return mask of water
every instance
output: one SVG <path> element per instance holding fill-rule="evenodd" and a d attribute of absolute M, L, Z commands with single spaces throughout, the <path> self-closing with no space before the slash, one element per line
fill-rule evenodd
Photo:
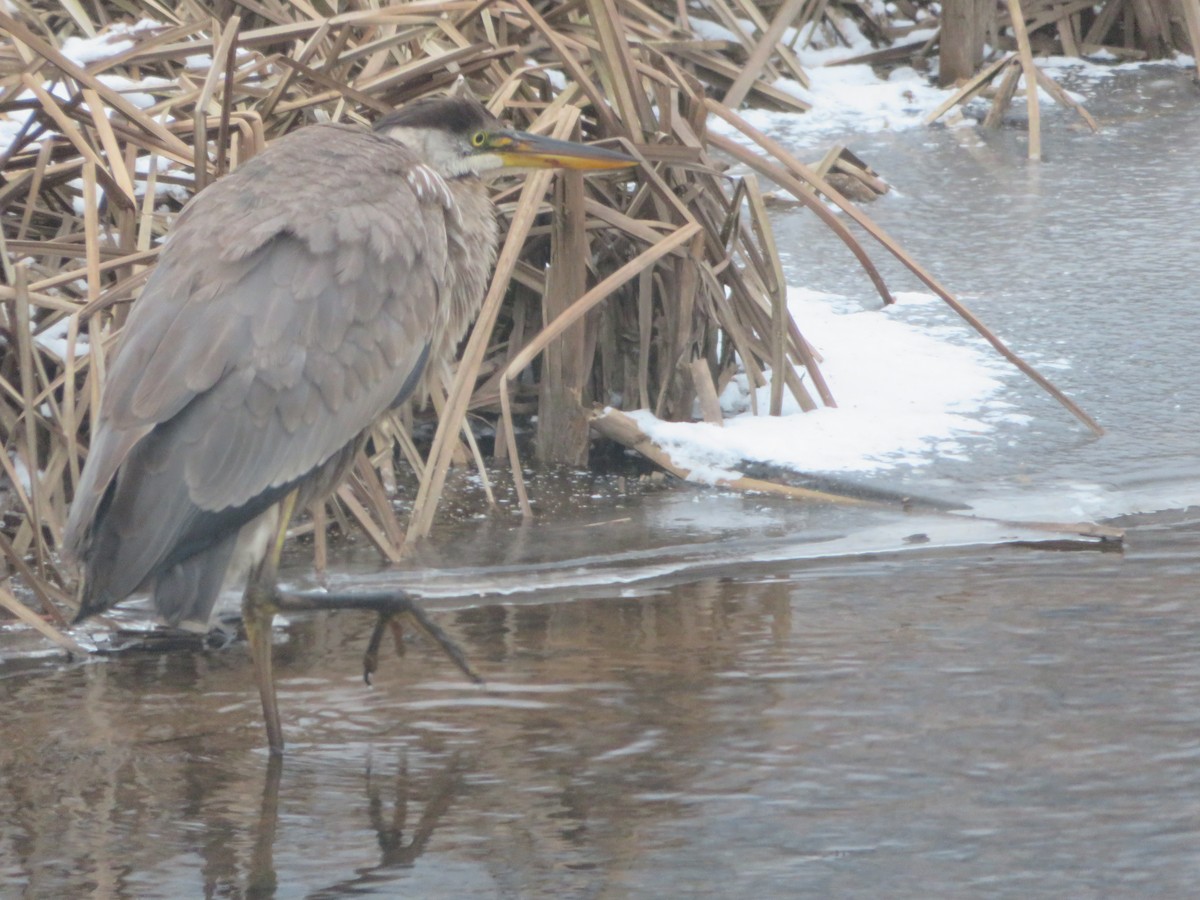
<path fill-rule="evenodd" d="M 267 759 L 245 648 L 137 654 L 67 666 L 22 632 L 0 633 L 4 736 L 0 744 L 0 896 L 9 897 L 844 897 L 1189 897 L 1200 875 L 1200 615 L 1195 604 L 1198 473 L 1194 333 L 1199 262 L 1188 199 L 1199 194 L 1200 101 L 1183 73 L 1120 74 L 1115 101 L 1091 105 L 1101 117 L 1128 116 L 1095 138 L 1047 120 L 1047 162 L 1028 166 L 1020 132 L 922 131 L 854 140 L 851 145 L 900 189 L 869 212 L 1017 348 L 1047 370 L 1109 430 L 1097 441 L 1015 375 L 1011 396 L 1035 424 L 980 439 L 972 458 L 879 476 L 880 486 L 968 501 L 1014 518 L 1120 512 L 1129 536 L 1123 553 L 997 543 L 1042 536 L 1014 526 L 913 513 L 829 509 L 690 487 L 629 490 L 613 478 L 542 475 L 533 488 L 543 516 L 522 527 L 507 492 L 501 513 L 483 515 L 478 488 L 462 478 L 453 486 L 459 514 L 401 575 L 381 571 L 371 553 L 349 554 L 331 580 L 340 586 L 416 585 L 489 682 L 476 689 L 424 642 L 382 661 L 372 689 L 362 685 L 361 656 L 372 623 L 355 615 L 300 616 L 278 631 L 276 654 L 288 755 L 279 766 Z M 845 252 L 798 216 L 783 222 L 792 281 L 870 299 L 865 278 L 846 268 Z"/>
<path fill-rule="evenodd" d="M 1194 376 L 1193 317 L 1200 271 L 1194 228 L 1200 175 L 1195 148 L 1200 146 L 1200 96 L 1186 72 L 1175 68 L 1139 72 L 1117 71 L 1105 84 L 1065 82 L 1084 91 L 1103 129 L 1094 135 L 1063 109 L 1050 105 L 1043 122 L 1043 162 L 1033 166 L 1025 160 L 1027 134 L 1020 128 L 910 131 L 862 136 L 849 142 L 895 189 L 866 211 L 1005 340 L 1101 422 L 1108 435 L 1097 441 L 1015 369 L 1007 399 L 1036 419 L 1032 426 L 1011 426 L 979 449 L 965 465 L 951 461 L 911 476 L 916 487 L 943 484 L 962 499 L 1001 501 L 1010 515 L 1045 514 L 1048 494 L 1058 506 L 1084 488 L 1079 514 L 1096 516 L 1200 502 L 1200 418 L 1189 413 L 1200 405 L 1200 384 Z M 789 248 L 789 281 L 862 299 L 875 306 L 878 299 L 844 247 L 811 217 L 797 215 L 781 223 L 781 245 Z M 885 252 L 869 244 L 873 256 L 895 290 L 928 290 Z"/>

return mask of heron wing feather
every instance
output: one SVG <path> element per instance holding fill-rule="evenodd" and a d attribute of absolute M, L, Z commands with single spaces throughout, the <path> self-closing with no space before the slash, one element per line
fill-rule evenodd
<path fill-rule="evenodd" d="M 264 502 L 321 467 L 387 410 L 424 360 L 445 290 L 448 209 L 438 201 L 420 198 L 405 175 L 418 163 L 404 147 L 370 132 L 339 126 L 314 126 L 292 134 L 197 196 L 180 217 L 160 261 L 131 313 L 106 387 L 99 427 L 68 524 L 68 541 L 92 568 L 124 571 L 111 577 L 105 605 L 121 599 L 197 540 L 196 523 L 227 515 L 250 520 Z M 102 525 L 113 533 L 103 543 L 119 557 L 101 562 L 89 546 Z M 222 520 L 227 535 L 235 522 Z"/>

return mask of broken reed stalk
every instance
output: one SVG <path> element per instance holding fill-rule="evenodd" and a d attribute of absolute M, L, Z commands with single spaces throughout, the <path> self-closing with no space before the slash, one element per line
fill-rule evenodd
<path fill-rule="evenodd" d="M 84 658 L 89 655 L 87 650 L 59 629 L 48 625 L 41 617 L 34 613 L 5 587 L 0 584 L 0 605 L 14 617 L 37 631 L 49 640 L 63 648 L 70 656 Z"/>
<path fill-rule="evenodd" d="M 1041 156 L 1040 106 L 1037 88 L 1037 69 L 1034 63 L 1028 34 L 1025 27 L 1024 15 L 1019 0 L 1006 0 L 1010 21 L 1018 48 L 1018 54 L 1026 87 L 1026 99 L 1029 135 L 1028 159 L 1040 162 Z"/>
<path fill-rule="evenodd" d="M 735 108 L 741 105 L 753 85 L 761 76 L 762 70 L 772 56 L 776 55 L 776 49 L 786 32 L 799 18 L 800 11 L 808 0 L 784 0 L 770 24 L 766 29 L 741 72 L 727 91 L 722 101 L 724 105 Z"/>
<path fill-rule="evenodd" d="M 781 416 L 784 397 L 785 373 L 787 367 L 786 350 L 787 287 L 764 200 L 756 177 L 750 175 L 744 181 L 753 223 L 763 247 L 767 263 L 766 272 L 772 280 L 765 286 L 771 302 L 770 360 L 772 371 L 769 405 L 769 415 Z M 831 394 L 826 400 L 827 405 L 833 405 Z"/>
<path fill-rule="evenodd" d="M 932 124 L 956 106 L 965 104 L 979 95 L 1003 71 L 1003 76 L 991 102 L 991 106 L 983 122 L 986 127 L 999 127 L 1017 89 L 1020 78 L 1024 75 L 1028 114 L 1029 146 L 1028 153 L 1030 160 L 1041 160 L 1040 104 L 1035 86 L 1040 86 L 1060 105 L 1077 113 L 1094 133 L 1099 130 L 1097 122 L 1083 106 L 1069 96 L 1066 91 L 1034 62 L 1028 33 L 1048 22 L 1035 17 L 1028 25 L 1019 0 L 1006 0 L 1009 15 L 1008 26 L 1012 29 L 1017 49 L 987 64 L 954 94 L 925 117 L 925 124 Z M 1069 12 L 1077 12 L 1091 4 L 1081 4 L 1078 9 L 1071 5 L 1058 8 L 1063 15 L 1057 20 L 1064 35 L 1072 35 L 1073 31 L 1067 16 Z M 1182 0 L 1186 5 L 1200 5 L 1200 0 Z M 1116 4 L 1124 0 L 1115 0 L 1104 10 L 1117 9 Z M 1078 55 L 1079 48 L 1075 47 L 1068 55 Z"/>
<path fill-rule="evenodd" d="M 588 460 L 588 422 L 581 401 L 591 374 L 590 357 L 588 353 L 589 331 L 583 322 L 567 330 L 546 348 L 539 385 L 537 442 L 535 448 L 536 458 L 557 461 L 574 468 L 586 468 Z M 571 300 L 587 290 L 587 261 L 589 256 L 585 207 L 586 189 L 583 175 L 578 172 L 562 172 L 556 179 L 554 197 L 555 213 L 550 224 L 550 252 L 543 303 L 543 320 L 553 320 L 571 306 Z M 514 462 L 514 471 L 520 472 L 519 457 L 510 457 Z M 498 389 L 507 391 L 507 383 L 502 382 Z M 511 420 L 505 420 L 500 427 L 511 425 Z"/>
<path fill-rule="evenodd" d="M 505 408 L 504 423 L 507 435 L 513 433 L 511 411 L 508 407 L 509 381 L 523 370 L 554 341 L 598 304 L 609 297 L 615 290 L 689 241 L 702 230 L 698 224 L 692 223 L 682 227 L 627 263 L 585 294 L 554 320 L 509 363 L 501 379 L 500 398 Z M 532 515 L 515 446 L 509 446 L 513 474 L 521 504 L 522 511 L 527 517 Z"/>
<path fill-rule="evenodd" d="M 773 179 L 799 199 L 806 200 L 815 189 L 852 218 L 934 292 L 1004 357 L 1041 387 L 1098 436 L 1105 432 L 1099 424 L 1043 375 L 1006 345 L 969 309 L 905 252 L 894 239 L 809 168 L 794 158 L 773 139 L 755 129 L 739 116 L 710 100 L 709 109 L 769 151 L 778 160 L 785 162 L 787 169 L 745 150 L 731 140 L 714 138 L 725 149 L 741 161 Z"/>
<path fill-rule="evenodd" d="M 406 537 L 428 535 L 467 414 L 495 416 L 522 491 L 514 414 L 536 411 L 542 397 L 588 409 L 594 398 L 633 397 L 665 418 L 688 418 L 699 395 L 715 418 L 714 395 L 740 364 L 754 389 L 772 381 L 771 412 L 789 391 L 804 410 L 835 402 L 799 329 L 786 312 L 783 279 L 759 192 L 724 173 L 720 155 L 731 144 L 707 132 L 711 92 L 801 112 L 807 105 L 770 83 L 780 75 L 806 80 L 782 35 L 789 1 L 768 21 L 749 0 L 714 0 L 707 6 L 739 35 L 734 43 L 697 36 L 645 3 L 593 0 L 548 7 L 523 0 L 419 2 L 322 17 L 306 4 L 251 4 L 217 25 L 190 0 L 103 0 L 70 6 L 75 22 L 62 18 L 55 6 L 33 1 L 0 10 L 0 111 L 24 122 L 11 146 L 0 148 L 0 239 L 6 284 L 0 285 L 0 326 L 18 334 L 19 355 L 0 350 L 0 467 L 14 484 L 5 544 L 10 565 L 48 611 L 65 599 L 73 582 L 58 566 L 55 549 L 98 408 L 107 362 L 131 302 L 146 280 L 175 213 L 197 188 L 253 156 L 272 138 L 317 119 L 366 123 L 379 111 L 448 87 L 462 74 L 495 111 L 522 128 L 617 141 L 642 162 L 634 181 L 592 177 L 568 187 L 574 222 L 559 224 L 546 217 L 550 172 L 497 185 L 507 235 L 481 312 L 440 410 L 434 441 L 424 466 L 397 416 L 374 431 L 372 458 L 314 520 L 346 529 L 353 519 L 388 558 L 397 558 L 403 541 L 386 490 L 397 448 L 416 465 L 421 480 Z M 144 16 L 166 20 L 162 27 L 125 35 L 132 47 L 83 65 L 68 58 L 59 45 L 80 27 L 79 16 L 96 32 L 121 17 Z M 798 197 L 847 244 L 887 303 L 892 297 L 857 238 L 823 204 L 824 182 L 794 180 L 795 166 L 754 135 L 757 155 L 802 188 Z M 579 365 L 541 356 L 568 328 Z M 806 4 L 795 27 L 829 14 L 824 4 Z M 35 486 L 26 492 L 12 459 L 21 459 Z M 811 396 L 793 368 L 803 363 L 818 396 Z M 11 259 L 28 258 L 20 285 Z M 50 329 L 65 329 L 66 341 L 44 339 Z M 190 68 L 197 54 L 212 57 L 207 67 Z M 126 97 L 117 76 L 137 85 Z"/>

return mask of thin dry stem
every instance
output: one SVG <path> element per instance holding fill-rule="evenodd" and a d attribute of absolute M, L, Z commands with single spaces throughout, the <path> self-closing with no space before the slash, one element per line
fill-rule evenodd
<path fill-rule="evenodd" d="M 824 3 L 712 0 L 704 9 L 735 34 L 733 42 L 698 37 L 675 4 L 622 0 L 584 0 L 557 6 L 518 0 L 431 0 L 323 15 L 308 1 L 235 4 L 240 17 L 214 22 L 205 6 L 188 0 L 97 0 L 68 6 L 32 0 L 0 9 L 0 114 L 21 123 L 10 146 L 0 148 L 0 247 L 5 278 L 0 287 L 0 326 L 15 339 L 0 345 L 0 468 L 12 482 L 4 536 L 18 574 L 12 596 L 51 607 L 74 592 L 72 579 L 57 563 L 57 542 L 99 410 L 108 357 L 178 211 L 196 190 L 259 153 L 269 140 L 316 120 L 367 123 L 380 112 L 469 78 L 473 90 L 518 127 L 617 144 L 642 162 L 634 174 L 575 181 L 568 192 L 572 220 L 552 223 L 548 173 L 496 183 L 495 195 L 506 238 L 481 312 L 440 413 L 426 463 L 398 415 L 373 431 L 373 458 L 326 508 L 342 530 L 353 521 L 392 560 L 403 544 L 389 492 L 397 459 L 411 460 L 421 479 L 406 539 L 428 535 L 461 433 L 474 445 L 466 413 L 496 421 L 527 511 L 514 416 L 537 414 L 546 396 L 563 405 L 566 421 L 615 396 L 673 419 L 690 419 L 696 399 L 715 420 L 714 394 L 739 367 L 756 388 L 773 372 L 771 411 L 780 411 L 787 390 L 805 410 L 834 403 L 813 354 L 786 310 L 782 271 L 760 194 L 726 174 L 727 156 L 758 161 L 758 170 L 795 194 L 849 246 L 886 303 L 892 296 L 858 240 L 824 203 L 846 203 L 821 177 L 809 178 L 779 146 L 746 129 L 753 151 L 706 131 L 713 113 L 739 118 L 706 94 L 802 112 L 807 106 L 773 81 L 806 78 L 785 40 L 787 28 L 834 21 Z M 157 19 L 162 25 L 120 36 L 133 45 L 107 58 L 80 64 L 62 53 L 67 37 L 103 33 L 109 22 L 130 16 Z M 917 266 L 858 209 L 846 212 L 912 267 Z M 552 452 L 586 455 L 587 428 Z M 843 169 L 868 184 L 874 176 L 848 162 Z M 802 363 L 817 396 L 811 397 L 794 369 Z M 404 421 L 436 415 L 420 405 Z M 567 335 L 555 359 L 542 355 Z M 27 491 L 15 460 L 29 473 Z"/>

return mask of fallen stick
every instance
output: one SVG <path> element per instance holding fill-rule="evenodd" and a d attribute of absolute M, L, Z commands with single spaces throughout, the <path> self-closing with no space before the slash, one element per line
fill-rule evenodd
<path fill-rule="evenodd" d="M 595 432 L 634 450 L 671 474 L 683 480 L 749 492 L 768 493 L 792 498 L 845 505 L 890 508 L 890 504 L 745 477 L 709 480 L 693 479 L 691 471 L 676 464 L 667 452 L 642 431 L 635 420 L 623 412 L 610 408 L 594 412 L 589 422 Z"/>
<path fill-rule="evenodd" d="M 901 500 L 889 502 L 809 489 L 748 477 L 704 479 L 692 477 L 692 471 L 677 464 L 666 451 L 646 434 L 632 417 L 611 407 L 594 411 L 590 420 L 591 427 L 598 435 L 615 441 L 639 453 L 669 473 L 683 480 L 739 491 L 768 494 L 796 499 L 850 506 L 908 511 L 906 504 Z M 1006 526 L 1118 542 L 1123 541 L 1124 529 L 1090 522 L 1069 523 L 1011 520 L 957 513 L 952 511 L 921 507 L 921 513 L 967 520 L 990 522 Z"/>

